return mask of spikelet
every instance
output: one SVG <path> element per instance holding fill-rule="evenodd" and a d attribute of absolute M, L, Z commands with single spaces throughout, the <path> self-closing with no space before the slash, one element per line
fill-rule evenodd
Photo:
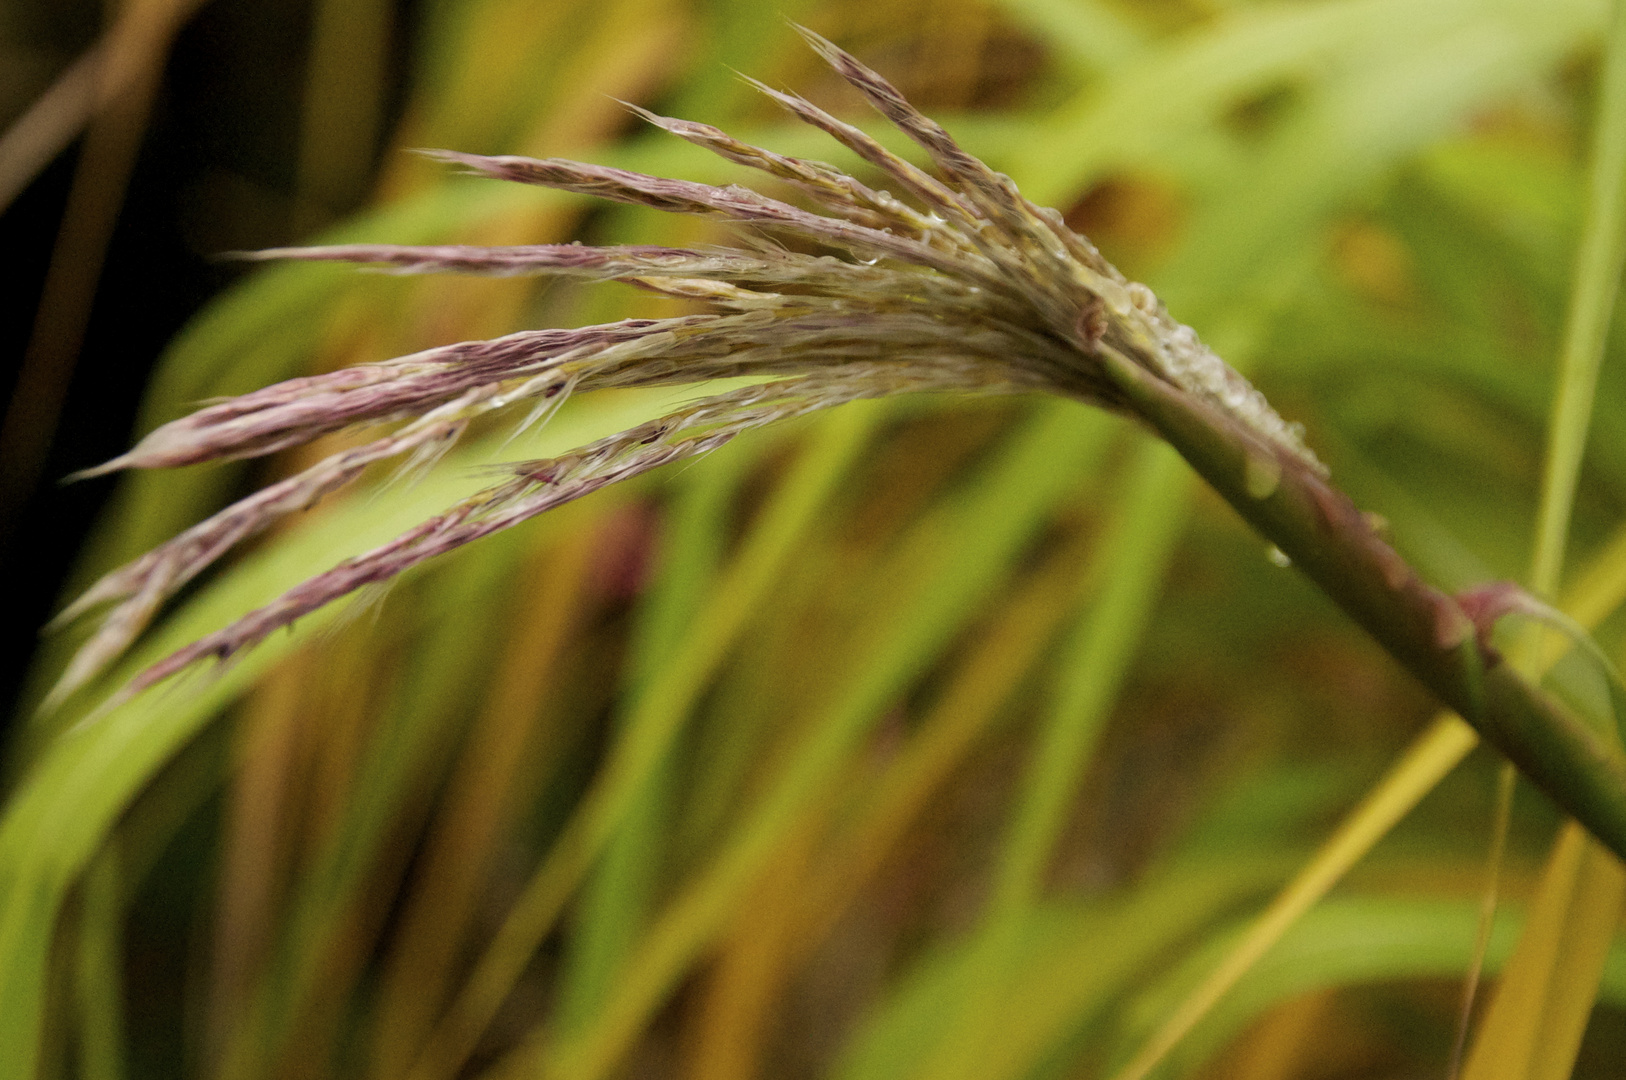
<path fill-rule="evenodd" d="M 818 245 L 830 254 L 807 254 L 766 243 L 749 249 L 557 245 L 510 247 L 352 245 L 268 250 L 242 258 L 350 262 L 398 272 L 557 276 L 621 283 L 709 304 L 709 314 L 515 333 L 281 383 L 213 405 L 156 429 L 127 453 L 81 475 L 261 456 L 361 425 L 398 424 L 387 434 L 338 453 L 235 503 L 97 582 L 56 619 L 60 623 L 113 604 L 46 701 L 53 708 L 123 653 L 175 592 L 240 543 L 389 460 L 434 460 L 478 417 L 515 408 L 539 415 L 573 392 L 751 376 L 766 382 L 699 402 L 554 459 L 513 463 L 500 481 L 380 547 L 353 557 L 145 670 L 120 692 L 121 699 L 208 657 L 228 658 L 309 612 L 441 554 L 615 482 L 718 447 L 743 431 L 858 399 L 929 390 L 979 393 L 1051 392 L 1130 411 L 1099 363 L 1108 349 L 1229 414 L 1259 436 L 1322 472 L 1294 426 L 1282 422 L 1256 390 L 1170 317 L 1148 288 L 1128 281 L 1053 211 L 1029 203 L 1010 180 L 971 155 L 874 71 L 805 29 L 808 42 L 888 120 L 923 148 L 940 175 L 932 176 L 803 98 L 755 84 L 781 106 L 859 154 L 918 206 L 824 164 L 775 154 L 698 123 L 635 111 L 665 131 L 789 184 L 818 208 L 808 210 L 739 186 L 713 186 L 572 161 L 434 151 L 429 155 L 480 175 L 726 221 Z"/>

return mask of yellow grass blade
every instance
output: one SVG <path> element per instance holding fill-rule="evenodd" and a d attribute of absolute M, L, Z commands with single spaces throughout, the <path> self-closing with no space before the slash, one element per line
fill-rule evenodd
<path fill-rule="evenodd" d="M 1455 714 L 1441 713 L 1264 911 L 1221 963 L 1186 997 L 1113 1080 L 1144 1080 L 1282 934 L 1320 899 L 1479 742 L 1475 733 Z M 1571 597 L 1564 599 L 1563 609 L 1589 630 L 1626 601 L 1626 531 L 1623 527 L 1580 577 Z M 1569 648 L 1568 643 L 1550 634 L 1536 666 L 1537 671 L 1549 670 Z"/>
<path fill-rule="evenodd" d="M 1626 891 L 1626 874 L 1618 860 L 1591 840 L 1579 824 L 1567 822 L 1549 858 L 1517 948 L 1505 971 L 1495 999 L 1487 1014 L 1463 1074 L 1463 1080 L 1562 1080 L 1569 1075 L 1596 994 L 1597 986 Z"/>
<path fill-rule="evenodd" d="M 1472 728 L 1453 714 L 1440 714 L 1262 914 L 1224 960 L 1190 993 L 1113 1080 L 1143 1080 L 1286 931 L 1325 894 L 1479 742 Z"/>

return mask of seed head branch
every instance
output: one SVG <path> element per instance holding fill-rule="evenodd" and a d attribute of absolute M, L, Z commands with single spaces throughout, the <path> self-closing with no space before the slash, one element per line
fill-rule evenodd
<path fill-rule="evenodd" d="M 1170 441 L 1254 526 L 1282 549 L 1391 652 L 1619 853 L 1626 852 L 1626 760 L 1488 651 L 1460 604 L 1421 581 L 1333 486 L 1296 425 L 1282 421 L 1261 394 L 1172 317 L 1147 287 L 1127 280 L 1053 210 L 1038 207 L 914 107 L 884 78 L 817 35 L 802 30 L 810 45 L 887 120 L 923 149 L 938 175 L 909 163 L 863 131 L 795 95 L 752 83 L 797 118 L 825 132 L 878 170 L 902 197 L 824 164 L 760 149 L 707 125 L 633 110 L 666 132 L 783 182 L 813 205 L 809 210 L 737 185 L 716 186 L 565 160 L 429 151 L 429 155 L 479 175 L 725 221 L 741 227 L 741 248 L 549 245 L 508 247 L 355 245 L 272 249 L 242 258 L 348 262 L 394 272 L 558 276 L 620 283 L 705 304 L 705 313 L 511 334 L 285 382 L 206 407 L 152 431 L 127 453 L 82 475 L 265 455 L 363 425 L 395 427 L 241 500 L 97 582 L 58 621 L 111 605 L 52 693 L 52 705 L 88 682 L 126 650 L 175 591 L 244 540 L 392 459 L 433 460 L 479 418 L 522 408 L 531 423 L 574 392 L 747 377 L 761 382 L 699 401 L 556 458 L 506 465 L 500 481 L 383 545 L 345 561 L 142 672 L 119 695 L 132 694 L 208 658 L 226 659 L 332 601 L 605 486 L 722 445 L 741 432 L 857 399 L 923 391 L 1062 394 L 1138 418 Z M 792 251 L 755 234 L 792 238 L 825 254 Z"/>

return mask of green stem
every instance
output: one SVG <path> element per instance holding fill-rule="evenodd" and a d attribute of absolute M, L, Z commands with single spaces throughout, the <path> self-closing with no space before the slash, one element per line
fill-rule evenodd
<path fill-rule="evenodd" d="M 1352 501 L 1296 455 L 1253 434 L 1233 418 L 1158 377 L 1122 353 L 1105 347 L 1097 350 L 1104 368 L 1134 410 L 1168 440 L 1209 484 L 1445 704 L 1459 713 L 1531 780 L 1617 854 L 1626 857 L 1626 756 L 1489 650 L 1481 650 L 1474 624 L 1451 597 L 1428 584 L 1382 539 Z"/>
<path fill-rule="evenodd" d="M 1599 112 L 1595 128 L 1586 220 L 1576 258 L 1575 277 L 1566 320 L 1558 385 L 1553 404 L 1530 587 L 1538 594 L 1549 598 L 1558 588 L 1573 504 L 1600 369 L 1606 349 L 1606 340 L 1626 256 L 1626 5 L 1616 4 L 1609 37 Z"/>

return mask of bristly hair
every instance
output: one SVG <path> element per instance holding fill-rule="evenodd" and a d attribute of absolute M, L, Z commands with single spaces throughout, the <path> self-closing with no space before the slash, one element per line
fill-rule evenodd
<path fill-rule="evenodd" d="M 410 273 L 446 271 L 494 275 L 552 275 L 619 282 L 710 305 L 706 314 L 517 333 L 284 382 L 201 409 L 151 432 L 126 454 L 81 475 L 260 456 L 360 425 L 398 423 L 388 434 L 340 452 L 235 503 L 102 579 L 57 617 L 58 625 L 109 601 L 114 604 L 46 701 L 53 708 L 123 653 L 176 591 L 239 543 L 390 459 L 431 460 L 480 416 L 518 407 L 540 414 L 574 392 L 752 376 L 766 381 L 700 401 L 557 458 L 513 463 L 502 480 L 372 551 L 350 558 L 140 673 L 118 696 L 119 701 L 203 659 L 230 657 L 310 611 L 434 557 L 612 483 L 722 445 L 743 431 L 854 400 L 916 391 L 1051 392 L 1130 412 L 1099 362 L 1108 349 L 1237 419 L 1254 433 L 1321 472 L 1295 425 L 1284 424 L 1256 390 L 1170 317 L 1147 287 L 1127 280 L 1052 210 L 1034 206 L 1004 177 L 970 154 L 876 73 L 821 37 L 801 29 L 808 42 L 888 120 L 924 149 L 939 174 L 925 172 L 801 97 L 753 84 L 798 118 L 824 131 L 883 173 L 913 204 L 820 162 L 791 158 L 740 141 L 709 125 L 633 111 L 678 137 L 784 181 L 818 209 L 805 209 L 738 186 L 713 186 L 565 160 L 430 152 L 473 173 L 732 222 L 813 242 L 834 254 L 805 254 L 766 244 L 747 249 L 556 245 L 505 247 L 355 245 L 267 250 L 244 258 L 345 261 Z"/>

